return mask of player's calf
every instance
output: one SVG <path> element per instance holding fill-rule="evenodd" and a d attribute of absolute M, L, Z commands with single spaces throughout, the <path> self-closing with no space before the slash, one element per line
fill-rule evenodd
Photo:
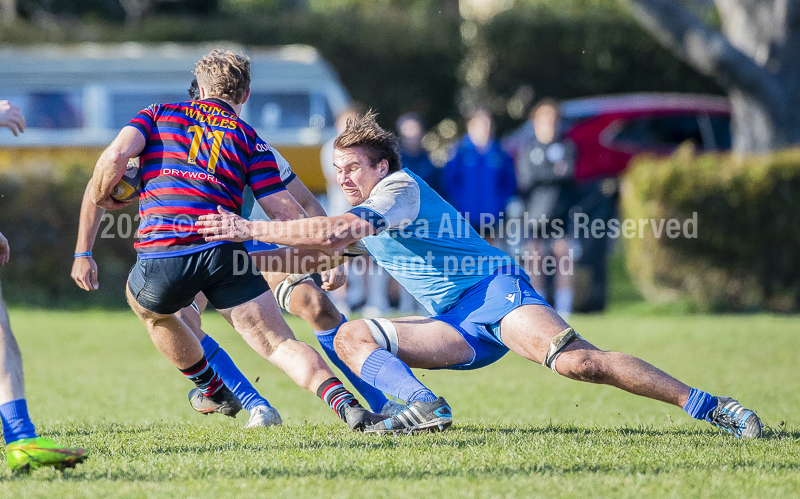
<path fill-rule="evenodd" d="M 312 280 L 309 278 L 298 282 L 289 288 L 290 292 L 284 303 L 278 302 L 284 309 L 299 317 L 311 325 L 314 330 L 320 331 L 329 330 L 337 327 L 341 322 L 341 314 L 324 291 L 317 287 Z M 276 288 L 275 292 L 277 297 L 280 288 Z M 288 278 L 280 284 L 288 282 Z"/>

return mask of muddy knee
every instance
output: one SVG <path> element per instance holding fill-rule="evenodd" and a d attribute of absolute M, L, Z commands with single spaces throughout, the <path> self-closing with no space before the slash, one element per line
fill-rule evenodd
<path fill-rule="evenodd" d="M 594 383 L 604 383 L 606 379 L 605 372 L 602 362 L 597 351 L 591 350 L 576 350 L 568 353 L 563 360 L 565 369 L 570 377 L 582 381 Z"/>
<path fill-rule="evenodd" d="M 334 339 L 334 349 L 339 356 L 344 360 L 359 350 L 362 345 L 366 343 L 374 344 L 375 343 L 371 333 L 364 320 L 345 322 L 339 329 Z"/>

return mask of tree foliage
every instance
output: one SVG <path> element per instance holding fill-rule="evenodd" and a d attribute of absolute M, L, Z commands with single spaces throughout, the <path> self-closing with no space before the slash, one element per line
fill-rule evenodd
<path fill-rule="evenodd" d="M 678 2 L 672 0 L 630 0 L 633 14 L 650 33 L 679 57 L 693 65 L 700 72 L 713 76 L 729 93 L 733 107 L 734 148 L 740 152 L 765 151 L 800 143 L 800 115 L 797 111 L 797 103 L 800 99 L 800 0 L 716 0 L 715 5 L 721 24 L 721 30 L 697 16 L 701 0 Z"/>

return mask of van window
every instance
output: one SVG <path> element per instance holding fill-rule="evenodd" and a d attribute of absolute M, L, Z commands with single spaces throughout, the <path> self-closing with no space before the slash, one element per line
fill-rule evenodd
<path fill-rule="evenodd" d="M 326 97 L 320 93 L 310 92 L 260 92 L 254 91 L 247 104 L 248 108 L 247 114 L 248 120 L 258 128 L 268 130 L 306 128 L 321 129 L 332 127 L 334 123 L 333 115 Z"/>
<path fill-rule="evenodd" d="M 117 92 L 110 95 L 111 128 L 116 129 L 120 129 L 126 125 L 142 110 L 153 104 L 160 104 L 182 102 L 189 100 L 188 92 Z"/>
<path fill-rule="evenodd" d="M 697 146 L 702 146 L 703 142 L 701 130 L 696 115 L 650 116 L 630 119 L 624 123 L 612 141 L 612 143 L 622 145 L 633 145 L 644 148 L 652 148 L 662 146 L 676 146 L 688 141 L 693 141 Z"/>
<path fill-rule="evenodd" d="M 25 117 L 27 126 L 33 129 L 53 130 L 58 129 L 78 129 L 83 127 L 84 119 L 82 111 L 82 102 L 81 93 L 77 91 L 48 91 L 46 92 L 32 92 L 14 95 L 6 95 L 2 97 L 17 105 L 21 109 Z"/>

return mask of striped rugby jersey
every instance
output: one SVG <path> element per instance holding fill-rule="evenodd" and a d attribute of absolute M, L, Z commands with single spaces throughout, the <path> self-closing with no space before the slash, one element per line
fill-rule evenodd
<path fill-rule="evenodd" d="M 133 126 L 143 134 L 147 142 L 140 156 L 142 172 L 142 187 L 140 197 L 138 242 L 134 245 L 141 259 L 173 257 L 197 252 L 226 242 L 207 243 L 196 231 L 194 225 L 200 215 L 217 213 L 217 204 L 235 213 L 241 214 L 244 188 L 249 184 L 257 200 L 284 189 L 273 149 L 257 136 L 255 130 L 236 116 L 230 106 L 220 99 L 212 99 L 169 104 L 155 104 L 141 111 L 127 126 Z"/>

